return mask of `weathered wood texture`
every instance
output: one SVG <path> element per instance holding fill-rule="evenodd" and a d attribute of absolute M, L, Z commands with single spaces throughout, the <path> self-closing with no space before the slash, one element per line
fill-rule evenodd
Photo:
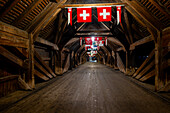
<path fill-rule="evenodd" d="M 120 56 L 119 57 L 119 53 L 116 53 L 117 59 L 117 65 L 120 71 L 124 73 L 126 72 L 125 69 L 125 67 Z"/>
<path fill-rule="evenodd" d="M 19 29 L 10 25 L 4 23 L 0 21 L 0 45 L 5 45 L 17 47 L 28 48 L 29 45 L 28 34 L 27 32 Z"/>
<path fill-rule="evenodd" d="M 103 65 L 95 63 L 86 63 L 78 68 L 69 73 L 68 73 L 63 76 L 59 77 L 56 81 L 44 88 L 23 99 L 12 106 L 7 108 L 0 113 L 21 113 L 25 112 L 34 113 L 40 113 L 44 112 L 55 113 L 96 113 L 137 113 L 135 112 L 142 113 L 169 113 L 170 109 L 169 105 L 156 96 L 139 87 L 133 83 L 123 74 L 119 72 L 113 70 Z M 0 103 L 2 103 L 2 100 L 0 100 Z"/>
<path fill-rule="evenodd" d="M 58 46 L 56 44 L 49 42 L 49 41 L 39 37 L 37 37 L 36 40 L 36 42 L 43 44 L 47 46 L 53 47 L 52 48 L 52 49 L 57 50 L 59 50 Z"/>
<path fill-rule="evenodd" d="M 17 83 L 18 83 L 18 77 L 20 76 L 16 75 L 7 75 L 9 76 L 0 77 L 0 97 L 2 97 L 17 90 L 18 88 L 19 90 L 19 87 Z"/>

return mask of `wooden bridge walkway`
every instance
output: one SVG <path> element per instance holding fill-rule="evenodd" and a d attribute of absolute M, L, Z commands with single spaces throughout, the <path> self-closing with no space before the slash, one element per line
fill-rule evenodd
<path fill-rule="evenodd" d="M 122 73 L 113 70 L 103 65 L 96 63 L 88 63 L 90 62 L 84 64 L 78 68 L 65 75 L 51 84 L 22 100 L 18 102 L 11 107 L 2 111 L 5 113 L 170 113 L 170 106 L 166 103 L 160 99 L 147 92 L 133 83 L 128 80 Z"/>

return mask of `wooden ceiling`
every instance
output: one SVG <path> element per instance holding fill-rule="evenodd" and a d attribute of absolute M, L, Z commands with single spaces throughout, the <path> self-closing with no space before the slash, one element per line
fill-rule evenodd
<path fill-rule="evenodd" d="M 54 8 L 62 1 L 58 0 L 44 0 L 0 0 L 0 21 L 7 23 L 25 31 L 30 32 L 36 31 L 42 22 L 48 21 L 44 25 L 39 31 L 38 36 L 45 39 L 57 44 L 65 44 L 72 38 L 75 36 L 76 32 L 80 31 L 88 31 L 89 29 L 106 30 L 106 29 L 110 31 L 110 34 L 114 34 L 111 36 L 119 40 L 124 45 L 130 45 L 135 42 L 152 34 L 148 30 L 148 25 L 158 30 L 162 30 L 170 26 L 170 0 L 67 0 L 66 4 L 82 4 L 93 3 L 91 4 L 100 3 L 126 3 L 125 7 L 122 12 L 123 16 L 122 18 L 123 22 L 119 25 L 116 25 L 116 16 L 113 16 L 112 21 L 109 26 L 105 23 L 100 24 L 96 21 L 91 24 L 78 24 L 76 21 L 76 11 L 73 12 L 73 21 L 74 25 L 71 27 L 67 25 L 67 16 L 66 9 L 62 9 L 62 14 L 55 15 L 55 17 L 50 17 L 50 14 L 55 14 L 51 11 L 61 11 Z M 68 39 L 68 33 L 71 28 L 73 32 L 72 37 Z M 114 46 L 113 44 L 109 44 L 110 48 L 118 49 L 120 45 Z M 58 33 L 59 34 L 63 33 L 63 36 L 58 39 L 54 39 L 58 36 L 54 36 Z M 144 25 L 140 19 L 141 17 L 146 21 Z M 78 47 L 78 43 L 73 45 Z M 49 15 L 49 18 L 46 17 Z M 55 1 L 56 3 L 52 2 Z M 68 41 L 61 41 L 66 40 Z"/>

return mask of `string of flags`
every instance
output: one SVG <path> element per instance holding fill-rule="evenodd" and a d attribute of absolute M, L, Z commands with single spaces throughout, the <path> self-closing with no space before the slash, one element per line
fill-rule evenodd
<path fill-rule="evenodd" d="M 80 37 L 80 45 L 81 47 L 84 43 L 85 45 L 85 49 L 88 53 L 92 53 L 90 55 L 92 56 L 98 53 L 96 52 L 99 51 L 100 47 L 106 45 L 107 47 L 107 37 L 83 37 L 85 38 Z"/>
<path fill-rule="evenodd" d="M 86 8 L 77 8 L 77 21 L 78 23 L 83 22 L 92 22 L 92 8 L 90 7 Z M 111 21 L 112 13 L 112 7 L 110 6 L 106 6 L 108 7 L 97 7 L 97 11 L 98 19 L 99 22 L 110 21 Z M 117 24 L 121 23 L 121 6 L 116 6 L 117 12 Z M 68 8 L 68 24 L 72 25 L 72 8 Z"/>

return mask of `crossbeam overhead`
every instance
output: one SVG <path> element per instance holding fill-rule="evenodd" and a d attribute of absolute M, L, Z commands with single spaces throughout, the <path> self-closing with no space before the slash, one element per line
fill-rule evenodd
<path fill-rule="evenodd" d="M 127 4 L 125 3 L 99 3 L 97 4 L 65 4 L 60 7 L 65 8 L 73 8 L 80 7 L 78 8 L 83 7 L 103 7 L 104 6 L 105 7 L 110 6 L 108 7 L 113 6 L 124 6 Z"/>

